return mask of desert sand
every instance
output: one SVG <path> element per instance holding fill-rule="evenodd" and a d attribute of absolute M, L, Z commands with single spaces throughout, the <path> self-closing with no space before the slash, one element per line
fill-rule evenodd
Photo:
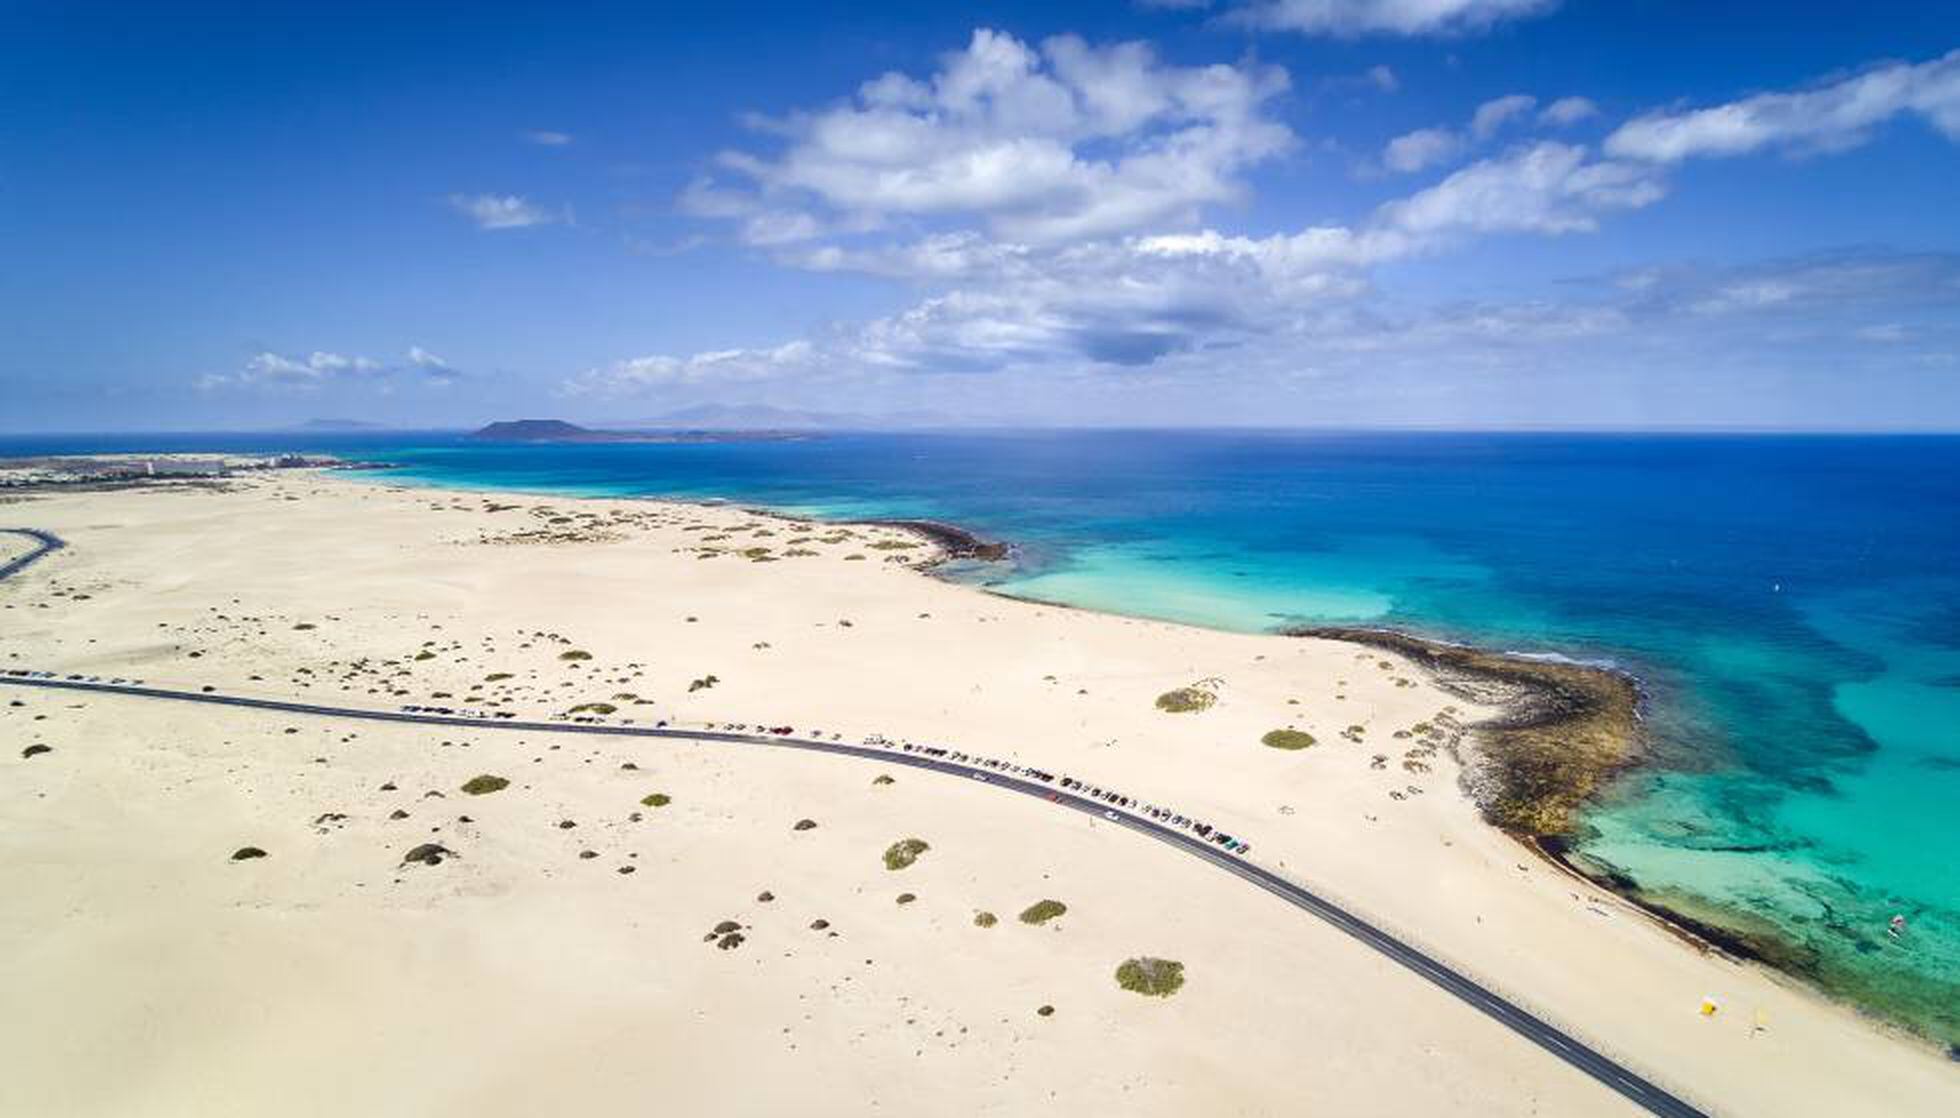
<path fill-rule="evenodd" d="M 683 1113 L 1018 1114 L 1064 1108 L 1127 1114 L 1615 1114 L 1628 1103 L 1415 976 L 1239 879 L 1115 826 L 952 777 L 791 751 L 514 732 L 412 728 L 0 687 L 0 989 L 1 1113 L 78 1115 Z M 1234 634 L 1012 601 L 923 575 L 932 548 L 902 529 L 802 524 L 732 508 L 401 488 L 353 476 L 293 470 L 211 486 L 36 495 L 0 504 L 0 525 L 50 529 L 71 545 L 0 586 L 0 664 L 386 709 L 430 701 L 543 718 L 585 705 L 591 717 L 773 725 L 925 741 L 1069 774 L 1209 821 L 1252 843 L 1251 859 L 1309 883 L 1717 1114 L 1949 1114 L 1960 1093 L 1960 1067 L 1776 975 L 1695 947 L 1633 908 L 1537 859 L 1481 819 L 1458 783 L 1482 711 L 1439 689 L 1399 656 L 1332 641 Z M 1133 955 L 1181 961 L 1186 984 L 1164 999 L 1119 989 L 1114 970 Z M 1197 683 L 1217 698 L 1209 710 L 1167 714 L 1154 699 Z M 880 855 L 906 837 L 930 844 L 913 866 L 890 871 Z M 1282 727 L 1312 734 L 1311 748 L 1272 750 L 1260 737 Z M 1039 927 L 1015 915 L 1043 898 L 1068 910 Z M 423 842 L 451 851 L 438 865 L 402 861 Z M 461 788 L 478 774 L 511 782 L 483 796 Z"/>

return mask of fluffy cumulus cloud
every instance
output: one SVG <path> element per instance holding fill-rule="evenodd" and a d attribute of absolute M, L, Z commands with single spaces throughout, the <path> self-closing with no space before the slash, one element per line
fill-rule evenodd
<path fill-rule="evenodd" d="M 449 205 L 484 230 L 504 230 L 551 224 L 565 220 L 564 213 L 551 211 L 518 195 L 477 194 L 473 195 L 455 194 L 448 198 Z"/>
<path fill-rule="evenodd" d="M 1448 163 L 1481 146 L 1489 145 L 1502 133 L 1516 123 L 1528 121 L 1538 103 L 1535 97 L 1521 93 L 1506 95 L 1483 102 L 1474 110 L 1465 128 L 1435 127 L 1420 129 L 1395 137 L 1384 146 L 1380 161 L 1383 168 L 1396 173 L 1412 173 Z M 1558 127 L 1569 125 L 1597 110 L 1585 98 L 1569 97 L 1556 102 L 1534 118 L 1540 125 Z"/>
<path fill-rule="evenodd" d="M 1598 107 L 1589 99 L 1577 96 L 1568 96 L 1554 101 L 1539 113 L 1539 123 L 1555 127 L 1569 127 L 1598 115 Z"/>
<path fill-rule="evenodd" d="M 1387 224 L 1418 237 L 1465 233 L 1526 232 L 1557 234 L 1594 230 L 1602 214 L 1640 208 L 1661 199 L 1666 189 L 1651 167 L 1641 164 L 1592 158 L 1583 146 L 1543 141 L 1466 167 L 1434 186 L 1384 208 Z"/>
<path fill-rule="evenodd" d="M 1000 400 L 1037 385 L 1194 384 L 1277 383 L 1406 367 L 1413 386 L 1434 390 L 1437 365 L 1511 369 L 1594 346 L 1587 359 L 1632 362 L 1648 325 L 1744 353 L 1770 335 L 1796 337 L 1829 318 L 1834 335 L 1870 354 L 1933 347 L 1953 340 L 1936 322 L 1960 302 L 1951 261 L 1871 256 L 1784 262 L 1753 271 L 1615 276 L 1594 295 L 1511 304 L 1399 307 L 1374 286 L 1383 265 L 1453 251 L 1490 236 L 1579 236 L 1666 196 L 1668 163 L 1527 131 L 1571 127 L 1597 114 L 1590 101 L 1509 95 L 1474 108 L 1460 125 L 1401 136 L 1383 154 L 1383 165 L 1432 179 L 1349 219 L 1252 236 L 1216 227 L 1220 204 L 1239 195 L 1244 171 L 1294 142 L 1269 103 L 1288 78 L 1257 66 L 1167 67 L 1146 48 L 1058 39 L 1034 46 L 983 30 L 926 78 L 885 74 L 839 104 L 760 123 L 782 141 L 773 152 L 723 156 L 724 180 L 696 182 L 683 206 L 706 221 L 728 224 L 784 267 L 895 278 L 913 292 L 903 309 L 780 345 L 640 356 L 589 369 L 566 382 L 566 391 L 591 398 L 715 391 L 727 385 L 814 395 L 888 388 L 905 378 L 934 377 L 934 393 Z M 1917 316 L 1900 309 L 1896 293 L 1915 287 L 1948 300 Z"/>
<path fill-rule="evenodd" d="M 753 124 L 783 141 L 774 153 L 728 152 L 719 157 L 722 180 L 697 182 L 682 201 L 695 214 L 739 220 L 752 243 L 781 244 L 833 231 L 863 231 L 901 222 L 978 221 L 1000 236 L 1031 242 L 1052 242 L 1195 221 L 1202 207 L 1241 196 L 1241 172 L 1288 149 L 1294 135 L 1269 115 L 1270 102 L 1288 87 L 1284 70 L 1253 64 L 1183 67 L 1164 64 L 1141 42 L 1096 47 L 1068 35 L 1032 45 L 984 28 L 925 79 L 892 72 L 864 84 L 849 102 Z"/>
<path fill-rule="evenodd" d="M 1876 66 L 1858 74 L 1801 91 L 1766 93 L 1708 108 L 1656 112 L 1621 125 L 1606 141 L 1607 150 L 1617 157 L 1667 163 L 1698 157 L 1734 156 L 1770 149 L 1802 153 L 1842 151 L 1865 143 L 1876 126 L 1901 115 L 1919 115 L 1947 138 L 1960 143 L 1960 49 L 1919 64 L 1897 62 Z"/>
<path fill-rule="evenodd" d="M 462 374 L 442 358 L 419 346 L 411 346 L 404 361 L 392 363 L 363 356 L 321 351 L 290 355 L 265 350 L 253 356 L 232 373 L 209 374 L 196 381 L 199 388 L 210 389 L 252 386 L 315 389 L 337 384 L 358 383 L 387 384 L 411 374 L 428 383 L 449 383 Z"/>
<path fill-rule="evenodd" d="M 1458 133 L 1446 128 L 1426 128 L 1413 131 L 1394 138 L 1385 146 L 1382 156 L 1383 165 L 1394 172 L 1414 173 L 1454 158 L 1465 147 L 1465 141 Z"/>
<path fill-rule="evenodd" d="M 1417 36 L 1463 34 L 1483 31 L 1502 22 L 1545 14 L 1554 8 L 1558 0 L 1254 0 L 1234 10 L 1233 20 L 1260 28 L 1347 37 L 1374 34 Z"/>
<path fill-rule="evenodd" d="M 642 357 L 587 371 L 567 385 L 578 394 L 626 395 L 654 386 L 781 377 L 833 377 L 861 373 L 967 373 L 1019 369 L 1140 369 L 1199 354 L 1241 353 L 1246 346 L 1282 346 L 1323 335 L 1329 321 L 1370 290 L 1369 270 L 1380 264 L 1442 250 L 1469 237 L 1491 233 L 1558 234 L 1590 230 L 1602 215 L 1649 204 L 1663 192 L 1650 167 L 1598 160 L 1576 146 L 1543 142 L 1475 163 L 1426 190 L 1388 204 L 1356 226 L 1329 224 L 1258 238 L 1201 229 L 1090 239 L 1060 247 L 1004 242 L 970 230 L 863 248 L 827 245 L 785 258 L 812 269 L 866 272 L 933 284 L 941 289 L 898 314 L 835 329 L 820 339 L 777 348 Z"/>
<path fill-rule="evenodd" d="M 1472 115 L 1471 134 L 1479 140 L 1487 140 L 1494 136 L 1510 121 L 1528 113 L 1536 104 L 1536 98 L 1523 94 L 1512 94 L 1483 102 Z"/>

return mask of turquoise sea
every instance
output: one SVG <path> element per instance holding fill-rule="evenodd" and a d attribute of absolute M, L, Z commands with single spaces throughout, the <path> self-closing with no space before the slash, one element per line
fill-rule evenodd
<path fill-rule="evenodd" d="M 968 572 L 1016 595 L 1233 629 L 1260 630 L 1301 622 L 1370 623 L 1497 647 L 1614 662 L 1641 678 L 1655 760 L 1592 808 L 1578 853 L 1701 918 L 1787 943 L 1797 966 L 1826 988 L 1960 1045 L 1960 437 L 1252 433 L 1129 431 L 836 435 L 797 441 L 656 445 L 504 446 L 472 443 L 453 434 L 0 438 L 0 454 L 152 449 L 303 449 L 390 460 L 400 481 L 574 494 L 712 497 L 831 517 L 935 517 L 1019 545 L 1013 572 Z M 1895 913 L 1907 917 L 1903 936 L 1886 931 Z"/>

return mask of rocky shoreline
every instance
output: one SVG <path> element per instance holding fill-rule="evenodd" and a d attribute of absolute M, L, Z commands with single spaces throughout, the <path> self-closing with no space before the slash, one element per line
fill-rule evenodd
<path fill-rule="evenodd" d="M 1492 824 L 1533 843 L 1566 842 L 1576 834 L 1578 808 L 1612 777 L 1637 762 L 1641 749 L 1638 681 L 1621 671 L 1565 661 L 1537 659 L 1412 636 L 1398 631 L 1351 627 L 1312 626 L 1285 629 L 1285 635 L 1339 640 L 1395 652 L 1423 667 L 1441 687 L 1470 701 L 1501 708 L 1504 713 L 1477 726 L 1481 748 L 1477 757 L 1465 758 L 1467 789 Z"/>
<path fill-rule="evenodd" d="M 1004 542 L 991 541 L 957 526 L 929 519 L 874 519 L 853 522 L 872 526 L 902 529 L 921 536 L 940 550 L 944 560 L 969 560 L 983 562 L 994 562 L 1006 560 L 1012 556 L 1012 547 Z"/>
<path fill-rule="evenodd" d="M 1498 652 L 1382 629 L 1351 627 L 1301 627 L 1285 630 L 1286 635 L 1338 640 L 1394 652 L 1422 666 L 1439 686 L 1470 701 L 1499 707 L 1505 713 L 1475 726 L 1480 747 L 1475 755 L 1463 757 L 1466 790 L 1490 822 L 1560 870 L 1623 897 L 1691 946 L 1765 964 L 1783 972 L 1815 980 L 1814 958 L 1768 926 L 1746 931 L 1734 926 L 1741 914 L 1692 911 L 1690 899 L 1652 895 L 1635 880 L 1576 853 L 1574 840 L 1580 835 L 1579 809 L 1611 779 L 1640 763 L 1643 752 L 1639 683 L 1631 674 L 1605 667 Z"/>

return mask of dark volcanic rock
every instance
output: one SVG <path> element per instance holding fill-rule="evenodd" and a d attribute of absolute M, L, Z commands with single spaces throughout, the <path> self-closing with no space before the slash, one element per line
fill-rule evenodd
<path fill-rule="evenodd" d="M 432 866 L 440 865 L 445 858 L 456 856 L 454 852 L 438 844 L 432 843 L 423 843 L 411 849 L 403 859 L 404 863 L 414 862 Z"/>

